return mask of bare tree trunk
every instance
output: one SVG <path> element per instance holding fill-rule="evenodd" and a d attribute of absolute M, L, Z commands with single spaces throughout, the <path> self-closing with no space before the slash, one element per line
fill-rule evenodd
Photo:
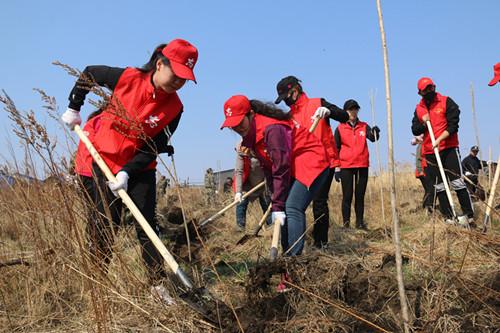
<path fill-rule="evenodd" d="M 375 143 L 376 153 L 377 162 L 379 175 L 378 178 L 380 192 L 381 210 L 382 217 L 384 229 L 387 236 L 387 225 L 385 217 L 384 199 L 383 194 L 383 183 L 381 178 L 382 174 L 382 169 L 379 150 L 379 141 L 378 139 Z M 374 96 L 373 89 L 370 93 L 370 101 L 372 117 L 372 126 L 375 126 L 375 113 L 374 100 Z"/>
<path fill-rule="evenodd" d="M 477 125 L 477 119 L 475 109 L 475 101 L 474 88 L 472 83 L 471 81 L 470 88 L 472 105 L 472 109 L 473 121 L 474 128 L 476 140 L 476 145 L 480 148 L 479 155 L 480 161 L 482 161 L 482 149 L 480 143 L 478 126 Z"/>
<path fill-rule="evenodd" d="M 400 229 L 398 217 L 396 209 L 395 167 L 394 163 L 393 148 L 392 117 L 392 107 L 391 100 L 390 79 L 387 46 L 381 7 L 380 0 L 376 0 L 379 22 L 383 53 L 386 97 L 387 117 L 388 127 L 387 125 L 388 137 L 388 156 L 389 160 L 388 167 L 390 175 L 390 190 L 391 206 L 393 225 L 392 235 L 395 248 L 395 254 L 397 273 L 397 278 L 403 324 L 405 333 L 410 333 L 408 307 L 403 278 L 400 239 Z"/>

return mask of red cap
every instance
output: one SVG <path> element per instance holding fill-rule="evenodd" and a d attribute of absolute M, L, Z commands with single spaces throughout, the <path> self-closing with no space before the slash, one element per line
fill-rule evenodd
<path fill-rule="evenodd" d="M 421 91 L 428 87 L 427 86 L 431 85 L 435 85 L 431 78 L 426 77 L 422 77 L 424 78 L 419 79 L 417 86 L 419 91 Z"/>
<path fill-rule="evenodd" d="M 187 41 L 182 39 L 174 39 L 163 48 L 162 53 L 165 57 L 169 59 L 171 67 L 175 75 L 183 79 L 191 80 L 196 82 L 193 70 L 198 58 L 198 52 L 196 48 L 191 44 Z"/>
<path fill-rule="evenodd" d="M 225 102 L 224 106 L 224 110 L 225 120 L 220 129 L 227 127 L 235 127 L 239 125 L 242 121 L 245 116 L 251 109 L 250 102 L 246 96 L 242 95 L 235 95 L 230 98 Z"/>
<path fill-rule="evenodd" d="M 500 81 L 500 63 L 498 63 L 494 65 L 494 76 L 492 80 L 490 81 L 488 85 L 490 86 L 494 86 L 496 83 Z"/>

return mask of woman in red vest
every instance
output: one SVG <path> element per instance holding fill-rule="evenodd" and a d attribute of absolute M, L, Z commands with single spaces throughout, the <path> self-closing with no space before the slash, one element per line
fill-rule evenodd
<path fill-rule="evenodd" d="M 272 220 L 273 224 L 278 218 L 283 224 L 281 239 L 283 252 L 290 256 L 301 255 L 304 245 L 304 234 L 306 227 L 305 211 L 315 194 L 328 176 L 329 165 L 324 147 L 318 139 L 308 132 L 308 129 L 290 119 L 290 115 L 270 104 L 266 104 L 257 100 L 248 100 L 246 96 L 238 95 L 230 98 L 224 105 L 225 120 L 221 128 L 228 127 L 232 129 L 243 137 L 242 145 L 254 151 L 264 170 L 268 186 L 272 194 Z"/>
<path fill-rule="evenodd" d="M 422 150 L 428 165 L 428 169 L 431 183 L 436 184 L 435 187 L 439 203 L 440 210 L 445 218 L 447 223 L 454 223 L 451 208 L 439 170 L 434 152 L 434 148 L 426 125 L 426 121 L 430 121 L 436 140 L 435 144 L 439 151 L 440 158 L 446 175 L 449 180 L 451 189 L 455 190 L 462 209 L 463 214 L 467 216 L 467 221 L 461 223 L 466 223 L 473 224 L 474 213 L 471 199 L 465 183 L 462 177 L 462 171 L 458 137 L 459 119 L 460 111 L 458 105 L 450 98 L 435 92 L 435 85 L 430 78 L 424 77 L 417 82 L 418 94 L 422 97 L 416 108 L 412 122 L 412 131 L 414 135 L 424 135 L 423 139 Z"/>
<path fill-rule="evenodd" d="M 356 228 L 367 230 L 367 227 L 364 221 L 364 198 L 368 179 L 369 153 L 366 139 L 374 142 L 379 139 L 380 130 L 377 126 L 371 127 L 366 123 L 359 120 L 358 115 L 360 107 L 356 101 L 351 99 L 345 102 L 344 109 L 349 113 L 349 121 L 338 126 L 335 131 L 335 140 L 339 151 L 341 167 L 341 181 L 343 197 L 342 200 L 342 206 L 343 224 L 345 228 L 350 228 L 350 218 L 353 189 L 354 187 L 356 221 Z"/>
<path fill-rule="evenodd" d="M 300 80 L 293 76 L 288 76 L 280 80 L 277 86 L 278 97 L 275 102 L 277 104 L 284 100 L 286 105 L 290 107 L 290 112 L 294 120 L 306 127 L 310 127 L 317 117 L 322 119 L 313 133 L 323 144 L 328 155 L 330 166 L 328 179 L 324 182 L 323 186 L 318 192 L 313 201 L 313 214 L 315 222 L 313 229 L 314 246 L 320 249 L 325 247 L 328 243 L 329 215 L 328 198 L 332 181 L 335 175 L 336 181 L 340 181 L 340 162 L 337 149 L 331 127 L 330 121 L 335 120 L 341 122 L 346 122 L 349 117 L 345 111 L 335 105 L 328 102 L 322 98 L 309 98 L 303 90 Z"/>
<path fill-rule="evenodd" d="M 195 81 L 193 70 L 198 57 L 198 51 L 193 45 L 183 39 L 176 39 L 167 44 L 163 44 L 157 47 L 148 62 L 141 68 L 120 68 L 104 66 L 87 66 L 70 93 L 68 110 L 62 115 L 62 120 L 71 128 L 81 123 L 80 110 L 89 91 L 96 85 L 107 88 L 113 91 L 100 117 L 99 128 L 95 133 L 92 142 L 103 159 L 116 176 L 117 182 L 107 183 L 103 174 L 94 164 L 92 172 L 99 193 L 105 194 L 94 196 L 93 201 L 101 216 L 107 216 L 107 212 L 111 213 L 111 221 L 96 221 L 96 233 L 99 239 L 94 239 L 97 256 L 106 263 L 111 259 L 111 247 L 114 240 L 108 226 L 112 224 L 116 227 L 121 221 L 122 201 L 114 197 L 119 189 L 125 189 L 153 229 L 157 230 L 155 215 L 156 196 L 155 161 L 157 154 L 166 152 L 173 155 L 173 147 L 168 146 L 168 142 L 181 117 L 183 107 L 176 91 L 182 88 L 187 79 Z M 141 227 L 136 223 L 136 232 L 142 248 L 142 257 L 148 269 L 150 282 L 154 287 L 165 275 L 161 257 Z"/>

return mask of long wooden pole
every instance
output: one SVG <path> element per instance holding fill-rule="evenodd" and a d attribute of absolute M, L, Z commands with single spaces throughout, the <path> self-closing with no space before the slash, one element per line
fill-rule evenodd
<path fill-rule="evenodd" d="M 392 120 L 392 110 L 389 66 L 387 45 L 380 0 L 376 0 L 381 38 L 383 52 L 386 100 L 387 115 L 388 147 L 388 162 L 390 177 L 390 192 L 393 227 L 392 233 L 395 250 L 395 254 L 397 273 L 397 278 L 403 324 L 405 333 L 409 333 L 410 331 L 408 308 L 402 269 L 402 261 L 400 241 L 400 229 L 396 206 L 395 167 L 394 162 L 393 143 Z"/>
<path fill-rule="evenodd" d="M 471 97 L 472 107 L 473 123 L 475 134 L 476 140 L 476 144 L 479 148 L 479 157 L 482 164 L 482 149 L 480 143 L 479 132 L 477 122 L 477 118 L 475 108 L 475 99 L 473 83 L 471 81 L 470 87 Z"/>
<path fill-rule="evenodd" d="M 497 162 L 497 164 L 494 178 L 492 187 L 490 190 L 490 194 L 488 200 L 488 204 L 486 210 L 484 219 L 483 224 L 483 232 L 486 232 L 490 221 L 490 215 L 492 207 L 494 203 L 494 198 L 495 192 L 500 176 L 500 157 L 499 155 Z"/>
<path fill-rule="evenodd" d="M 375 140 L 376 155 L 379 175 L 378 178 L 380 193 L 381 210 L 384 229 L 385 231 L 387 227 L 385 216 L 384 200 L 383 193 L 383 183 L 381 178 L 382 174 L 382 168 L 379 150 L 379 140 Z M 375 126 L 375 113 L 374 100 L 374 96 L 373 89 L 370 93 L 370 102 L 372 117 L 372 125 Z"/>

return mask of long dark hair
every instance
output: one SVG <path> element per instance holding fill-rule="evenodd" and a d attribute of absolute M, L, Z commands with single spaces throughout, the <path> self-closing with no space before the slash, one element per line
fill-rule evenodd
<path fill-rule="evenodd" d="M 285 112 L 271 103 L 265 103 L 261 101 L 257 100 L 250 100 L 250 104 L 252 109 L 255 113 L 263 115 L 272 118 L 280 120 L 287 120 L 291 119 L 291 114 Z"/>
<path fill-rule="evenodd" d="M 141 72 L 146 73 L 155 70 L 156 64 L 160 58 L 165 65 L 169 65 L 170 63 L 169 59 L 165 57 L 162 53 L 163 48 L 168 44 L 159 44 L 155 49 L 149 61 L 140 68 L 138 68 Z"/>

